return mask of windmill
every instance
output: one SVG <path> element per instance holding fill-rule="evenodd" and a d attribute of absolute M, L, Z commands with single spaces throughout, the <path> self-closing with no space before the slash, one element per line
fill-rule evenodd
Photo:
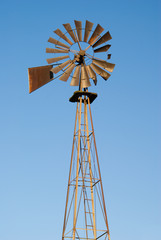
<path fill-rule="evenodd" d="M 97 86 L 97 75 L 101 76 L 106 81 L 110 76 L 109 72 L 113 71 L 115 64 L 110 63 L 101 58 L 104 54 L 106 59 L 110 59 L 112 55 L 107 53 L 111 45 L 106 43 L 113 38 L 108 31 L 103 34 L 104 29 L 98 24 L 93 31 L 93 22 L 86 21 L 84 28 L 82 25 L 82 21 L 74 21 L 75 26 L 73 27 L 68 23 L 62 25 L 66 31 L 64 34 L 60 29 L 56 29 L 54 32 L 58 39 L 51 37 L 47 41 L 55 48 L 46 48 L 46 52 L 53 56 L 47 59 L 49 65 L 31 68 L 28 69 L 29 77 L 29 91 L 30 93 L 49 82 L 57 78 L 65 82 L 71 77 L 70 86 L 78 86 L 78 91 L 75 91 L 69 101 L 77 104 L 71 158 L 68 183 L 65 210 L 62 236 L 62 240 L 67 239 L 87 239 L 92 240 L 101 239 L 110 240 L 110 236 L 106 210 L 104 195 L 98 156 L 91 111 L 91 105 L 98 95 L 87 90 L 91 85 L 90 78 Z"/>

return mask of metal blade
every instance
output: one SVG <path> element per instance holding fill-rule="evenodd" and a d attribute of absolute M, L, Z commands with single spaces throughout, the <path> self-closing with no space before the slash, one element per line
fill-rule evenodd
<path fill-rule="evenodd" d="M 72 86 L 79 86 L 80 76 L 80 65 L 78 65 L 75 70 L 73 77 L 70 84 Z"/>
<path fill-rule="evenodd" d="M 66 66 L 71 63 L 71 60 L 67 60 L 67 61 L 59 65 L 54 68 L 51 69 L 52 72 L 56 74 L 57 73 L 61 70 Z"/>
<path fill-rule="evenodd" d="M 100 35 L 103 31 L 104 29 L 98 24 L 91 37 L 89 41 L 87 42 L 91 45 L 93 45 L 96 41 Z"/>
<path fill-rule="evenodd" d="M 73 64 L 72 62 L 71 64 L 65 71 L 59 79 L 63 81 L 67 81 L 75 66 L 74 62 Z"/>
<path fill-rule="evenodd" d="M 70 44 L 70 45 L 74 44 L 65 36 L 67 35 L 63 34 L 63 32 L 59 29 L 57 29 L 53 32 L 55 33 L 60 37 Z"/>
<path fill-rule="evenodd" d="M 84 42 L 87 42 L 89 36 L 93 26 L 93 23 L 88 21 L 89 20 L 86 20 L 85 31 L 84 38 Z"/>
<path fill-rule="evenodd" d="M 94 82 L 95 86 L 97 83 L 97 79 L 96 74 L 90 66 L 88 64 L 87 69 L 88 73 L 90 77 Z"/>
<path fill-rule="evenodd" d="M 74 20 L 76 28 L 79 41 L 82 41 L 82 23 L 83 22 L 79 21 Z"/>
<path fill-rule="evenodd" d="M 47 59 L 48 64 L 56 62 L 64 59 L 69 58 L 69 56 L 63 56 L 59 57 L 51 58 Z"/>
<path fill-rule="evenodd" d="M 71 37 L 74 41 L 75 42 L 77 42 L 73 31 L 70 24 L 68 23 L 62 25 L 64 26 L 64 27 L 67 31 Z"/>
<path fill-rule="evenodd" d="M 59 49 L 47 48 L 46 49 L 46 53 L 67 53 L 70 51 L 65 49 L 63 50 Z"/>
<path fill-rule="evenodd" d="M 106 32 L 95 44 L 91 45 L 95 48 L 95 47 L 100 45 L 110 40 L 111 39 L 113 38 L 111 36 L 109 32 L 110 31 Z"/>
<path fill-rule="evenodd" d="M 94 50 L 95 53 L 100 52 L 104 52 L 108 51 L 108 49 L 112 46 L 110 45 L 106 45 L 104 46 Z"/>
<path fill-rule="evenodd" d="M 51 73 L 52 65 L 46 65 L 48 66 L 43 66 L 30 68 L 28 69 L 29 83 L 29 93 L 33 92 L 34 91 L 44 85 L 53 80 L 53 73 Z"/>
<path fill-rule="evenodd" d="M 48 39 L 48 42 L 53 43 L 53 44 L 61 46 L 67 48 L 67 49 L 71 48 L 67 45 L 51 37 Z"/>
<path fill-rule="evenodd" d="M 104 80 L 107 80 L 111 75 L 107 72 L 102 69 L 93 63 L 90 64 L 90 65 L 95 72 L 96 70 L 96 73 L 100 75 Z"/>
<path fill-rule="evenodd" d="M 85 88 L 91 86 L 89 79 L 89 77 L 87 71 L 86 66 L 82 64 L 81 67 L 81 88 Z"/>
<path fill-rule="evenodd" d="M 113 72 L 115 65 L 116 64 L 108 63 L 109 62 L 99 60 L 93 59 L 93 63 L 105 69 L 110 72 Z"/>

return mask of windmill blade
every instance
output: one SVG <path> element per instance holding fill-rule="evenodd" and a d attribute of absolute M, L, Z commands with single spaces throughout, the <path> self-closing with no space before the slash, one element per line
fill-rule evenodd
<path fill-rule="evenodd" d="M 70 44 L 70 45 L 74 44 L 64 35 L 66 34 L 62 34 L 64 33 L 59 29 L 57 29 L 53 32 L 55 33 L 60 37 Z"/>
<path fill-rule="evenodd" d="M 84 38 L 84 42 L 87 42 L 89 36 L 91 31 L 94 24 L 93 23 L 88 21 L 89 20 L 86 20 L 85 31 Z"/>
<path fill-rule="evenodd" d="M 48 42 L 53 43 L 53 44 L 61 46 L 67 48 L 67 49 L 71 48 L 67 45 L 51 37 L 48 39 Z"/>
<path fill-rule="evenodd" d="M 94 50 L 95 53 L 100 52 L 104 52 L 108 51 L 108 49 L 112 46 L 110 45 L 106 45 L 104 46 Z"/>
<path fill-rule="evenodd" d="M 64 59 L 69 58 L 69 56 L 63 56 L 59 57 L 51 58 L 47 59 L 48 64 L 56 62 Z"/>
<path fill-rule="evenodd" d="M 74 62 L 73 64 L 72 62 L 71 64 L 65 71 L 59 79 L 63 81 L 67 81 L 75 66 Z"/>
<path fill-rule="evenodd" d="M 79 21 L 74 20 L 76 28 L 79 41 L 82 41 L 82 23 L 83 22 Z"/>
<path fill-rule="evenodd" d="M 98 24 L 93 33 L 89 41 L 87 42 L 91 45 L 93 45 L 102 32 L 103 32 L 104 28 L 103 28 Z"/>
<path fill-rule="evenodd" d="M 97 42 L 92 45 L 94 49 L 97 45 L 98 46 L 112 39 L 111 35 L 110 35 L 109 31 L 105 33 Z"/>
<path fill-rule="evenodd" d="M 97 84 L 97 78 L 96 74 L 90 66 L 88 66 L 90 65 L 86 66 L 88 73 L 90 77 L 93 81 L 96 86 Z"/>
<path fill-rule="evenodd" d="M 70 51 L 65 49 L 63 50 L 59 49 L 47 48 L 46 49 L 46 53 L 67 53 Z"/>
<path fill-rule="evenodd" d="M 105 80 L 107 80 L 111 75 L 107 72 L 102 69 L 93 63 L 90 64 L 90 65 L 94 71 L 98 74 Z"/>
<path fill-rule="evenodd" d="M 51 69 L 52 72 L 56 74 L 57 73 L 65 67 L 72 62 L 71 60 L 67 60 L 67 61 L 59 65 L 54 68 Z"/>
<path fill-rule="evenodd" d="M 76 38 L 70 24 L 68 23 L 62 25 L 64 26 L 64 27 L 69 34 L 75 43 L 76 42 L 77 42 Z"/>
<path fill-rule="evenodd" d="M 81 88 L 86 88 L 90 86 L 91 86 L 89 79 L 89 77 L 87 71 L 86 66 L 82 64 L 81 67 Z"/>
<path fill-rule="evenodd" d="M 70 84 L 72 86 L 79 86 L 80 76 L 80 65 L 78 65 L 78 67 L 77 65 L 73 76 Z"/>
<path fill-rule="evenodd" d="M 116 64 L 108 63 L 109 62 L 99 60 L 93 59 L 93 63 L 105 69 L 110 72 L 113 72 L 115 65 Z"/>
<path fill-rule="evenodd" d="M 53 73 L 51 72 L 52 66 L 53 65 L 46 65 L 48 66 L 43 66 L 30 68 L 28 69 L 29 83 L 29 93 L 33 92 L 34 91 L 44 85 L 53 80 Z"/>

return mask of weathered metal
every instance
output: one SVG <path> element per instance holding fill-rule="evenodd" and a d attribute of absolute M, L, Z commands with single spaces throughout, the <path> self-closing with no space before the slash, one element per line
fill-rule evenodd
<path fill-rule="evenodd" d="M 103 44 L 112 38 L 109 32 L 107 32 L 101 37 L 101 33 L 105 30 L 98 24 L 92 32 L 93 24 L 92 22 L 86 21 L 85 28 L 82 27 L 82 22 L 74 20 L 75 28 L 72 28 L 69 23 L 63 24 L 63 25 L 67 32 L 65 34 L 59 29 L 57 29 L 53 32 L 60 37 L 61 41 L 55 39 L 50 37 L 47 42 L 54 44 L 56 48 L 46 48 L 46 53 L 53 54 L 59 54 L 54 57 L 47 59 L 48 64 L 55 63 L 51 65 L 33 68 L 28 68 L 29 78 L 29 91 L 30 93 L 54 79 L 59 77 L 59 79 L 65 82 L 71 77 L 71 86 L 79 86 L 79 91 L 75 91 L 69 101 L 77 103 L 75 123 L 71 159 L 67 191 L 63 229 L 62 236 L 62 240 L 67 239 L 76 240 L 74 239 L 95 240 L 99 239 L 110 240 L 110 236 L 105 203 L 100 169 L 93 125 L 91 110 L 91 103 L 96 99 L 97 95 L 96 93 L 88 92 L 88 87 L 91 86 L 90 80 L 91 78 L 96 86 L 97 82 L 97 74 L 101 76 L 104 80 L 108 79 L 115 66 L 115 64 L 110 63 L 94 56 L 95 52 L 97 54 L 108 51 L 111 45 L 107 44 L 95 49 L 95 47 Z M 81 43 L 83 38 L 84 43 L 88 46 L 84 49 Z M 87 49 L 92 48 L 93 55 Z M 111 54 L 106 55 L 109 60 Z M 66 53 L 67 55 L 63 56 L 61 54 Z"/>
<path fill-rule="evenodd" d="M 59 61 L 65 59 L 69 58 L 69 56 L 61 56 L 59 57 L 51 58 L 47 59 L 48 64 L 54 63 Z"/>
<path fill-rule="evenodd" d="M 53 65 L 49 65 L 45 66 L 42 66 L 38 67 L 28 68 L 29 87 L 29 93 L 33 92 L 34 91 L 44 85 L 53 80 L 53 73 L 51 72 L 52 66 Z"/>
<path fill-rule="evenodd" d="M 107 44 L 109 45 L 106 45 L 102 47 L 95 49 L 94 50 L 95 53 L 100 52 L 107 52 L 108 50 L 111 46 L 112 45 Z"/>
<path fill-rule="evenodd" d="M 68 43 L 71 45 L 73 44 L 68 37 L 67 38 L 65 34 L 63 34 L 63 32 L 59 29 L 57 29 L 53 32 L 63 39 Z"/>
<path fill-rule="evenodd" d="M 82 23 L 83 22 L 74 20 L 76 28 L 77 34 L 79 41 L 82 41 Z"/>
<path fill-rule="evenodd" d="M 69 23 L 65 23 L 67 24 L 63 24 L 64 27 L 67 31 L 75 43 L 77 41 L 73 31 Z"/>
<path fill-rule="evenodd" d="M 97 64 L 92 63 L 91 65 L 90 63 L 90 67 L 98 74 L 105 80 L 107 80 L 111 75 L 107 72 L 103 70 L 103 69 L 96 65 Z"/>
<path fill-rule="evenodd" d="M 92 30 L 92 28 L 94 24 L 93 23 L 88 21 L 87 19 L 86 21 L 85 29 L 84 38 L 84 42 L 87 42 L 90 34 Z"/>
<path fill-rule="evenodd" d="M 87 42 L 91 45 L 93 45 L 96 41 L 100 35 L 104 30 L 104 28 L 103 28 L 98 24 L 93 33 L 89 41 Z"/>
<path fill-rule="evenodd" d="M 93 45 L 94 48 L 112 39 L 111 35 L 110 35 L 109 31 L 107 32 L 95 43 Z"/>

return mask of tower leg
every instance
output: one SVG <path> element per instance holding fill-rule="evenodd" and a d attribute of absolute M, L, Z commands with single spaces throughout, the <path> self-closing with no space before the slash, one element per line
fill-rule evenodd
<path fill-rule="evenodd" d="M 74 146 L 76 135 L 77 120 L 78 116 L 78 109 L 79 105 L 77 102 L 76 113 L 75 122 L 74 131 L 73 142 L 72 149 L 71 160 L 69 173 L 68 186 L 67 190 L 66 203 L 65 209 L 64 220 L 63 228 L 62 239 L 64 239 L 64 235 L 66 227 L 67 221 L 67 214 L 68 202 L 69 196 L 70 186 L 71 176 L 73 161 Z"/>
<path fill-rule="evenodd" d="M 80 100 L 78 114 L 78 140 L 77 155 L 77 159 L 76 174 L 76 178 L 75 193 L 75 197 L 74 210 L 74 214 L 73 229 L 73 240 L 75 240 L 76 224 L 77 207 L 77 203 L 78 187 L 78 183 L 79 171 L 78 173 L 79 169 L 80 153 L 80 146 L 79 148 L 80 144 L 81 128 L 81 123 L 82 107 L 82 97 L 80 97 Z"/>
<path fill-rule="evenodd" d="M 105 201 L 104 196 L 102 181 L 100 168 L 99 164 L 98 155 L 96 144 L 94 129 L 93 124 L 92 116 L 91 112 L 91 108 L 89 99 L 88 97 L 88 102 L 89 110 L 91 125 L 93 134 L 94 144 L 96 156 L 98 168 L 100 182 L 101 188 L 102 198 L 104 210 L 105 217 L 106 227 L 107 227 L 108 239 L 110 240 L 110 236 L 108 223 L 106 209 Z"/>

